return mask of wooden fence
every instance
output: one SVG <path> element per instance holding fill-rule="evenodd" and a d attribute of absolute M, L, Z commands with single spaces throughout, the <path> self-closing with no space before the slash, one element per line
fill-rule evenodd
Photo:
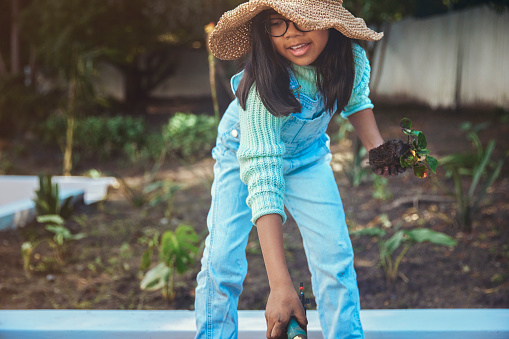
<path fill-rule="evenodd" d="M 470 106 L 491 106 L 509 108 L 509 18 L 509 11 L 498 13 L 487 7 L 480 7 L 424 19 L 409 18 L 385 27 L 385 37 L 375 46 L 371 83 L 372 97 L 397 102 L 401 100 L 415 101 L 426 104 L 434 108 L 452 108 Z"/>

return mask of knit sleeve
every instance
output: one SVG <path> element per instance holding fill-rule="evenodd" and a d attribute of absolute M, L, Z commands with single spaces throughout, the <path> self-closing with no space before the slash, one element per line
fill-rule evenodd
<path fill-rule="evenodd" d="M 248 96 L 245 111 L 239 105 L 240 137 L 240 144 L 237 155 L 240 165 L 240 173 L 241 179 L 248 187 L 247 205 L 252 209 L 252 223 L 256 224 L 258 218 L 267 214 L 280 214 L 284 223 L 286 219 L 283 200 L 285 185 L 283 174 L 283 162 L 282 157 L 285 152 L 285 146 L 281 138 L 281 127 L 288 117 L 276 117 L 267 110 L 261 101 L 254 86 Z"/>
<path fill-rule="evenodd" d="M 369 108 L 373 108 L 374 106 L 369 98 L 370 91 L 369 86 L 371 68 L 364 49 L 357 44 L 353 44 L 353 49 L 355 68 L 355 73 L 354 84 L 352 94 L 348 103 L 341 115 L 344 119 L 350 115 L 362 110 Z"/>

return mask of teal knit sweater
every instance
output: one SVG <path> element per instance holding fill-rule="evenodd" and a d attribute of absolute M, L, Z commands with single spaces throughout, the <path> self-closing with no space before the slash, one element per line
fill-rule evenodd
<path fill-rule="evenodd" d="M 258 95 L 254 84 L 248 96 L 245 111 L 239 104 L 240 138 L 240 144 L 237 155 L 240 165 L 240 171 L 241 179 L 248 187 L 249 194 L 246 202 L 252 211 L 252 223 L 256 224 L 258 218 L 267 214 L 279 214 L 285 223 L 286 219 L 283 201 L 285 189 L 285 183 L 283 175 L 283 156 L 285 152 L 285 146 L 281 138 L 281 130 L 283 125 L 289 117 L 275 117 L 266 109 Z M 353 44 L 355 67 L 355 77 L 352 95 L 347 105 L 341 115 L 345 118 L 354 113 L 373 106 L 369 98 L 369 89 L 370 67 L 364 51 L 359 45 Z M 301 87 L 299 92 L 315 99 L 318 94 L 316 82 L 316 74 L 314 66 L 302 66 L 292 65 L 292 70 Z"/>

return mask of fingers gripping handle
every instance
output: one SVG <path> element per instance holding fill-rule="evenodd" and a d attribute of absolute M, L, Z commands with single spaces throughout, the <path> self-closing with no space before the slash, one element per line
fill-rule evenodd
<path fill-rule="evenodd" d="M 288 339 L 307 339 L 307 334 L 305 330 L 301 328 L 297 321 L 295 317 L 291 317 L 290 321 L 289 321 L 287 333 L 288 335 Z M 309 302 L 309 298 L 305 298 L 304 293 L 303 283 L 301 282 L 299 287 L 300 293 L 300 299 L 302 304 L 304 308 L 304 310 L 306 310 L 306 306 Z"/>
<path fill-rule="evenodd" d="M 307 339 L 307 334 L 304 329 L 301 328 L 294 317 L 292 317 L 288 325 L 288 339 Z"/>

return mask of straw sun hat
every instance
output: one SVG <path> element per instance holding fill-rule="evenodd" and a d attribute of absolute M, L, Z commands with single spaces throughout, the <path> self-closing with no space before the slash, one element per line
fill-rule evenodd
<path fill-rule="evenodd" d="M 307 30 L 319 30 L 333 28 L 350 38 L 365 40 L 380 40 L 384 33 L 378 33 L 368 28 L 363 19 L 355 17 L 341 5 L 344 0 L 250 0 L 223 14 L 214 30 L 209 37 L 209 48 L 216 57 L 223 60 L 235 60 L 247 54 L 251 48 L 251 19 L 264 10 L 272 9 Z"/>

